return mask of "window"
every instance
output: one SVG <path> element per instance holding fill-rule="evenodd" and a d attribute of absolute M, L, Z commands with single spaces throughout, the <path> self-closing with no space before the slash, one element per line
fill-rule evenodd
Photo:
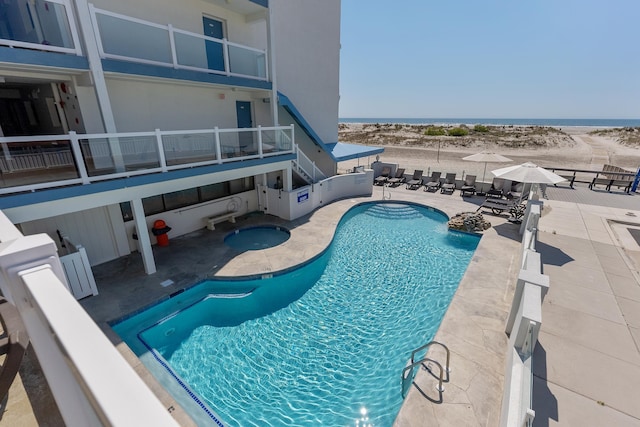
<path fill-rule="evenodd" d="M 254 176 L 234 180 L 212 184 L 154 196 L 142 199 L 145 216 L 149 216 L 155 214 L 222 198 L 228 196 L 248 191 L 255 189 Z M 122 202 L 120 206 L 122 217 L 125 222 L 133 219 L 132 208 L 130 202 Z"/>

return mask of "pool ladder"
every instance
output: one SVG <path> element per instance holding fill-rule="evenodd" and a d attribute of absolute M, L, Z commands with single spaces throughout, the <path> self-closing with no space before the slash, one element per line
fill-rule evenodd
<path fill-rule="evenodd" d="M 430 342 L 416 349 L 411 353 L 411 357 L 406 366 L 403 370 L 401 378 L 402 390 L 402 397 L 405 398 L 410 386 L 414 384 L 427 399 L 433 400 L 413 381 L 415 376 L 414 372 L 415 368 L 421 366 L 433 376 L 433 372 L 430 363 L 434 364 L 439 368 L 438 383 L 436 389 L 439 393 L 439 398 L 436 402 L 441 403 L 444 390 L 443 383 L 450 381 L 450 352 L 447 346 L 437 341 L 430 341 Z M 432 346 L 437 345 L 443 347 L 446 353 L 446 362 L 444 368 L 441 363 L 431 358 L 427 357 L 426 352 L 422 359 L 417 361 L 415 359 L 416 354 Z M 428 365 L 423 364 L 429 361 Z"/>

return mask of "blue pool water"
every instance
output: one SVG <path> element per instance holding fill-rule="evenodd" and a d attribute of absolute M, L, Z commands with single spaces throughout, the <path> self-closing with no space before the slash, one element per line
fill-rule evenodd
<path fill-rule="evenodd" d="M 275 226 L 261 226 L 257 227 L 252 227 L 236 230 L 225 237 L 224 242 L 229 246 L 240 251 L 255 250 L 259 250 L 273 247 L 281 244 L 288 240 L 290 236 L 290 232 L 283 227 Z"/>
<path fill-rule="evenodd" d="M 412 350 L 432 339 L 479 241 L 478 237 L 446 230 L 446 216 L 435 210 L 408 204 L 381 203 L 360 205 L 349 211 L 339 224 L 333 243 L 322 256 L 298 269 L 261 280 L 235 281 L 207 281 L 114 326 L 115 330 L 185 408 L 205 425 L 212 425 L 212 416 L 231 426 L 337 426 L 356 425 L 391 426 L 402 403 L 400 376 Z"/>

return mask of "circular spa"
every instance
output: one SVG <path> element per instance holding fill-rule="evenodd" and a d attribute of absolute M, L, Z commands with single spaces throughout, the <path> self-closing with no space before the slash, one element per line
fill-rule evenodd
<path fill-rule="evenodd" d="M 224 242 L 229 246 L 239 251 L 260 250 L 270 248 L 282 244 L 290 238 L 290 232 L 285 228 L 278 226 L 260 226 L 236 230 L 225 237 Z"/>

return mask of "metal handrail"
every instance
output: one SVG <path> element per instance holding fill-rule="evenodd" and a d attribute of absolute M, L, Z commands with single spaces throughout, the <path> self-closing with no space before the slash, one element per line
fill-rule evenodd
<path fill-rule="evenodd" d="M 449 382 L 450 378 L 450 351 L 446 345 L 437 341 L 431 341 L 426 344 L 414 350 L 411 354 L 410 363 L 403 369 L 401 378 L 402 388 L 402 397 L 405 398 L 409 386 L 413 381 L 412 371 L 415 367 L 421 365 L 426 361 L 435 363 L 440 368 L 439 381 L 437 389 L 440 393 L 444 392 L 443 382 Z M 446 364 L 444 368 L 439 362 L 426 356 L 419 361 L 415 361 L 415 355 L 419 352 L 428 348 L 433 345 L 438 345 L 444 348 L 446 352 Z M 444 372 L 446 372 L 446 380 L 444 377 Z"/>
<path fill-rule="evenodd" d="M 439 381 L 436 389 L 441 395 L 444 391 L 443 382 L 444 382 L 443 377 L 444 370 L 441 364 L 435 360 L 426 357 L 418 361 L 412 363 L 404 368 L 402 372 L 402 397 L 404 398 L 408 391 L 408 386 L 413 382 L 413 378 L 411 374 L 416 366 L 422 365 L 426 361 L 432 362 L 436 364 L 440 371 L 438 378 Z M 406 381 L 410 379 L 412 381 Z M 407 370 L 409 372 L 407 375 Z"/>
<path fill-rule="evenodd" d="M 450 352 L 447 346 L 437 341 L 431 341 L 426 344 L 413 351 L 411 355 L 411 363 L 414 363 L 414 359 L 416 354 L 421 351 L 426 349 L 432 345 L 439 345 L 445 349 L 446 353 L 446 363 L 444 368 L 447 373 L 447 378 L 443 382 L 449 382 L 450 366 Z"/>

